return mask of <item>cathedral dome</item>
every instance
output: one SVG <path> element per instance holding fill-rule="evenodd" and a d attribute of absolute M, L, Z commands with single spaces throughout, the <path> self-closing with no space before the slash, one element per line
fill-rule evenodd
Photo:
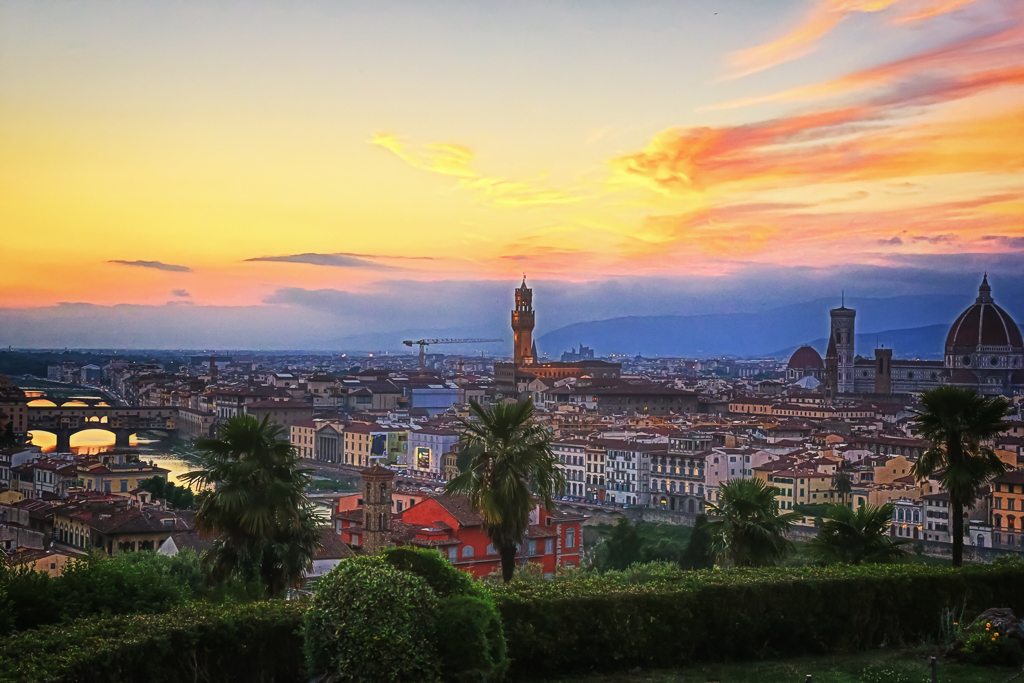
<path fill-rule="evenodd" d="M 803 346 L 792 355 L 788 365 L 788 369 L 801 370 L 809 368 L 814 369 L 824 369 L 824 364 L 820 355 L 816 350 L 809 346 Z"/>
<path fill-rule="evenodd" d="M 994 303 L 986 276 L 981 285 L 976 302 L 964 311 L 953 324 L 948 334 L 946 342 L 947 353 L 956 353 L 958 349 L 973 350 L 979 347 L 1010 347 L 1006 350 L 1020 350 L 1024 345 L 1021 333 L 1016 323 L 1003 309 Z"/>

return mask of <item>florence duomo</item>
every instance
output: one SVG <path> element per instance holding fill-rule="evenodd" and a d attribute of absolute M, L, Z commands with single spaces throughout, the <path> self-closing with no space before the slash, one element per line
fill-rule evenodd
<path fill-rule="evenodd" d="M 962 312 L 951 325 L 945 341 L 943 360 L 905 360 L 893 356 L 898 349 L 875 348 L 873 359 L 855 355 L 854 347 L 856 311 L 843 305 L 830 311 L 831 322 L 828 348 L 825 360 L 812 348 L 806 345 L 795 352 L 789 362 L 786 379 L 793 381 L 809 376 L 822 383 L 827 398 L 844 395 L 879 395 L 916 393 L 946 385 L 969 387 L 981 394 L 1011 396 L 1024 390 L 1024 343 L 1019 327 L 1009 314 L 995 302 L 986 272 L 982 279 L 975 302 Z"/>

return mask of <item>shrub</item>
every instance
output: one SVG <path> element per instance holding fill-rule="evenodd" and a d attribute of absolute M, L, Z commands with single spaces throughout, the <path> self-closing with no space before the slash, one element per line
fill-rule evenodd
<path fill-rule="evenodd" d="M 1020 611 L 1024 606 L 1024 594 L 1018 588 L 1024 577 L 1024 567 L 973 565 L 960 569 L 910 564 L 888 565 L 713 570 L 690 572 L 668 570 L 663 566 L 645 576 L 643 571 L 583 575 L 572 579 L 488 586 L 501 614 L 514 674 L 538 677 L 589 670 L 596 661 L 606 668 L 669 667 L 701 661 L 714 661 L 814 654 L 917 642 L 938 636 L 941 608 L 963 604 L 971 614 L 999 604 Z"/>
<path fill-rule="evenodd" d="M 304 604 L 268 601 L 241 606 L 213 607 L 195 603 L 160 616 L 140 615 L 85 619 L 9 636 L 0 643 L 0 680 L 4 683 L 133 683 L 140 680 L 149 683 L 189 683 L 199 680 L 246 683 L 253 681 L 299 682 L 305 680 L 299 627 Z"/>
<path fill-rule="evenodd" d="M 962 645 L 956 652 L 956 657 L 966 663 L 978 665 L 1019 665 L 1024 659 L 1024 653 L 1019 642 L 1011 638 L 1005 633 L 1000 633 L 992 624 L 976 621 L 959 635 Z"/>
<path fill-rule="evenodd" d="M 15 629 L 23 630 L 83 617 L 135 613 L 157 613 L 164 612 L 206 592 L 207 575 L 194 553 L 183 552 L 172 558 L 152 552 L 123 553 L 109 558 L 94 554 L 68 564 L 60 577 L 52 578 L 47 574 L 22 567 L 7 572 L 5 584 Z"/>
<path fill-rule="evenodd" d="M 433 636 L 442 665 L 442 680 L 460 683 L 490 683 L 504 680 L 509 664 L 501 621 L 497 611 L 490 600 L 470 595 L 456 595 L 443 601 L 437 614 L 436 625 Z"/>
<path fill-rule="evenodd" d="M 398 680 L 405 682 L 432 681 L 438 676 L 439 662 L 430 634 L 438 604 L 436 596 L 425 580 L 413 574 L 400 571 L 378 556 L 357 558 L 342 562 L 318 582 L 316 593 L 305 618 L 305 651 L 308 668 L 314 674 L 336 674 L 353 683 Z"/>
<path fill-rule="evenodd" d="M 481 589 L 469 575 L 456 569 L 436 551 L 425 549 L 417 549 L 406 547 L 386 549 L 383 554 L 384 561 L 399 570 L 409 572 L 421 577 L 428 583 L 438 597 L 444 598 L 454 595 L 482 595 Z"/>

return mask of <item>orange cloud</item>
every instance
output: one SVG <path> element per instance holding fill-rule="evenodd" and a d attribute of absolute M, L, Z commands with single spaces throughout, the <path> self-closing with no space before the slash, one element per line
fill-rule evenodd
<path fill-rule="evenodd" d="M 897 17 L 897 23 L 909 23 L 951 12 L 977 0 L 923 0 L 908 3 L 903 0 L 822 0 L 798 26 L 783 37 L 762 45 L 740 51 L 732 55 L 731 64 L 736 71 L 731 77 L 737 78 L 755 73 L 806 55 L 813 50 L 817 42 L 832 30 L 847 16 L 854 13 L 873 13 L 886 10 L 898 3 L 908 4 L 913 8 L 911 13 Z"/>
<path fill-rule="evenodd" d="M 448 144 L 434 144 L 424 145 L 424 151 L 418 155 L 408 152 L 403 144 L 394 135 L 376 134 L 370 143 L 388 149 L 412 167 L 459 178 L 458 187 L 473 191 L 480 199 L 499 206 L 533 206 L 571 203 L 580 201 L 582 197 L 558 190 L 539 190 L 523 182 L 513 182 L 498 178 L 480 176 L 472 167 L 473 153 L 465 147 Z"/>
<path fill-rule="evenodd" d="M 886 85 L 931 71 L 943 71 L 948 79 L 949 74 L 1003 67 L 1008 62 L 1021 61 L 1024 54 L 1024 20 L 1010 25 L 1000 24 L 988 30 L 976 32 L 927 51 L 848 74 L 836 79 L 761 96 L 742 99 L 702 108 L 705 111 L 731 109 L 773 102 L 804 100 L 838 95 L 873 86 Z"/>

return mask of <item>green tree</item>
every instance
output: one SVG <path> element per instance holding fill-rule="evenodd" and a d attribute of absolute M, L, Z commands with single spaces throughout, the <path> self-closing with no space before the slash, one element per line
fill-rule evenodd
<path fill-rule="evenodd" d="M 952 563 L 954 567 L 962 566 L 964 509 L 973 507 L 978 497 L 980 488 L 989 480 L 1006 472 L 1008 468 L 985 443 L 1006 429 L 1003 419 L 1010 411 L 1009 401 L 1002 397 L 979 397 L 973 389 L 945 386 L 922 393 L 922 410 L 916 413 L 914 429 L 915 434 L 931 442 L 931 446 L 912 467 L 911 472 L 919 479 L 924 479 L 936 473 L 942 489 L 949 493 L 952 515 L 950 527 L 952 540 Z"/>
<path fill-rule="evenodd" d="M 712 567 L 714 563 L 714 556 L 712 550 L 713 539 L 709 533 L 707 526 L 710 523 L 706 514 L 701 514 L 696 517 L 693 531 L 680 563 L 683 569 L 703 569 Z"/>
<path fill-rule="evenodd" d="M 9 448 L 19 445 L 19 440 L 15 434 L 13 428 L 13 416 L 0 412 L 0 422 L 7 421 L 2 431 L 0 431 L 0 448 Z"/>
<path fill-rule="evenodd" d="M 852 492 L 852 481 L 849 473 L 845 471 L 839 470 L 833 476 L 831 482 L 831 486 L 834 491 L 839 494 L 841 503 L 844 505 L 849 505 L 849 497 Z"/>
<path fill-rule="evenodd" d="M 211 565 L 213 580 L 223 582 L 237 576 L 245 581 L 260 580 L 269 596 L 277 595 L 288 586 L 297 584 L 310 565 L 319 543 L 319 532 L 314 508 L 305 495 L 305 489 L 311 480 L 311 471 L 299 468 L 300 460 L 288 440 L 282 437 L 284 428 L 264 418 L 262 422 L 249 414 L 229 418 L 223 425 L 220 438 L 197 440 L 202 468 L 181 476 L 186 482 L 202 484 L 204 489 L 197 497 L 196 527 L 201 533 L 217 537 L 211 549 L 204 554 L 204 560 Z"/>
<path fill-rule="evenodd" d="M 709 515 L 714 519 L 705 526 L 712 539 L 711 550 L 719 562 L 727 561 L 736 566 L 769 566 L 781 561 L 794 546 L 786 537 L 786 533 L 802 516 L 794 512 L 780 513 L 775 498 L 780 490 L 757 479 L 737 479 L 721 486 L 719 504 L 707 504 Z"/>
<path fill-rule="evenodd" d="M 623 570 L 642 560 L 643 543 L 636 529 L 627 517 L 620 517 L 609 533 L 608 537 L 603 544 L 600 566 L 601 570 Z"/>
<path fill-rule="evenodd" d="M 153 477 L 140 482 L 140 488 L 149 492 L 157 499 L 165 500 L 170 508 L 180 510 L 188 510 L 193 508 L 196 497 L 190 488 L 176 485 L 172 482 L 168 482 L 162 477 Z"/>
<path fill-rule="evenodd" d="M 529 399 L 515 403 L 497 403 L 486 409 L 474 401 L 470 401 L 471 419 L 462 421 L 463 441 L 473 454 L 472 459 L 461 473 L 446 486 L 446 493 L 468 495 L 472 506 L 483 518 L 485 531 L 501 558 L 502 574 L 505 582 L 511 581 L 515 567 L 515 555 L 528 530 L 529 514 L 535 504 L 535 495 L 548 510 L 552 509 L 552 495 L 565 486 L 565 479 L 551 450 L 551 433 L 535 422 L 533 401 Z"/>
<path fill-rule="evenodd" d="M 856 511 L 845 505 L 831 506 L 827 519 L 823 520 L 817 536 L 808 543 L 808 553 L 815 559 L 827 564 L 840 562 L 857 565 L 864 563 L 883 563 L 897 561 L 907 556 L 907 550 L 901 546 L 909 544 L 908 540 L 893 541 L 886 532 L 891 522 L 894 506 L 890 503 L 880 507 L 862 504 Z"/>

